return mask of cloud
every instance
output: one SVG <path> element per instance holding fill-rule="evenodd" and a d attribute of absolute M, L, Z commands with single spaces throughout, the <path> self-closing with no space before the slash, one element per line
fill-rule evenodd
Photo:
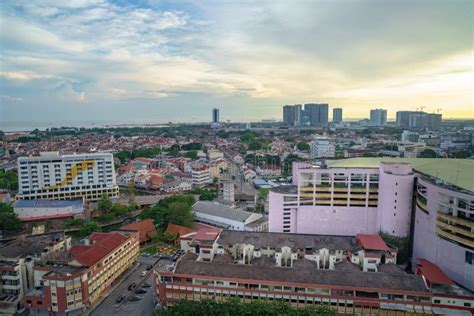
<path fill-rule="evenodd" d="M 110 93 L 115 96 L 122 96 L 127 94 L 127 90 L 118 88 L 112 88 L 111 90 L 110 88 Z"/>
<path fill-rule="evenodd" d="M 41 74 L 30 72 L 19 72 L 15 71 L 7 72 L 9 71 L 6 72 L 0 72 L 0 77 L 8 80 L 21 81 L 27 81 L 37 79 L 46 79 L 55 78 L 55 75 Z"/>
<path fill-rule="evenodd" d="M 282 104 L 326 101 L 342 107 L 347 115 L 359 117 L 374 104 L 401 107 L 422 103 L 445 104 L 457 112 L 466 112 L 472 105 L 472 59 L 465 59 L 472 51 L 472 6 L 467 2 L 447 2 L 401 1 L 393 3 L 373 1 L 339 2 L 303 1 L 295 3 L 280 1 L 251 3 L 241 2 L 114 2 L 103 0 L 44 1 L 38 2 L 9 0 L 0 4 L 1 20 L 0 35 L 2 47 L 0 76 L 6 87 L 16 86 L 23 89 L 13 92 L 27 100 L 34 100 L 28 96 L 45 95 L 44 103 L 49 103 L 60 113 L 64 104 L 86 101 L 99 107 L 109 102 L 117 105 L 116 115 L 133 108 L 140 98 L 153 112 L 157 106 L 174 108 L 175 104 L 197 104 L 197 99 L 202 106 L 217 102 L 233 107 L 237 118 L 254 113 L 260 117 L 267 111 L 273 115 Z M 196 117 L 204 111 L 191 109 Z"/>
<path fill-rule="evenodd" d="M 4 102 L 11 103 L 16 103 L 24 101 L 22 100 L 24 99 L 20 97 L 16 97 L 7 95 L 0 95 L 0 100 Z"/>

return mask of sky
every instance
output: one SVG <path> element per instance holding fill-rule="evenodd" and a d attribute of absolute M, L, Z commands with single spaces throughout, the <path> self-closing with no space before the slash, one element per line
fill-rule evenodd
<path fill-rule="evenodd" d="M 0 127 L 15 122 L 103 121 L 112 122 L 187 122 L 210 121 L 212 107 L 220 107 L 221 119 L 235 121 L 257 121 L 263 119 L 281 119 L 283 104 L 329 103 L 330 108 L 342 107 L 346 118 L 366 118 L 372 108 L 387 108 L 389 118 L 394 118 L 396 110 L 415 110 L 421 107 L 428 112 L 441 112 L 444 118 L 474 118 L 473 6 L 471 1 L 454 0 L 366 1 L 361 0 L 265 1 L 169 1 L 45 0 L 39 1 L 5 0 L 0 2 Z"/>

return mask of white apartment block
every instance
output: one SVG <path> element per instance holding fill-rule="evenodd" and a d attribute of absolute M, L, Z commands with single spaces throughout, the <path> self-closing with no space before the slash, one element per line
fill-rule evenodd
<path fill-rule="evenodd" d="M 105 193 L 112 198 L 118 197 L 119 193 L 115 175 L 113 155 L 109 153 L 96 153 L 65 155 L 60 155 L 59 152 L 42 152 L 39 156 L 23 157 L 18 158 L 18 162 L 19 192 L 16 199 L 30 200 L 37 199 L 62 200 L 83 198 L 87 201 L 94 201 L 99 199 L 101 195 Z"/>
<path fill-rule="evenodd" d="M 310 156 L 312 159 L 317 158 L 331 158 L 335 157 L 335 146 L 330 142 L 332 141 L 328 138 L 317 138 L 317 139 L 310 143 Z"/>
<path fill-rule="evenodd" d="M 212 181 L 210 177 L 209 168 L 205 166 L 196 166 L 198 167 L 193 167 L 191 172 L 192 174 L 192 185 L 195 186 L 202 186 L 211 183 Z"/>

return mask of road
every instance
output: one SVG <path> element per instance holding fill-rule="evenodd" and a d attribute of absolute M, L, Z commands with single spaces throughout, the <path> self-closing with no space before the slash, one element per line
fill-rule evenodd
<path fill-rule="evenodd" d="M 141 277 L 140 273 L 146 270 L 146 265 L 153 264 L 158 260 L 156 258 L 139 256 L 138 260 L 140 266 L 124 281 L 111 292 L 108 296 L 90 315 L 93 316 L 112 315 L 117 316 L 125 316 L 138 315 L 149 316 L 153 315 L 154 307 L 153 302 L 155 299 L 153 288 L 148 288 L 146 294 L 136 295 L 142 298 L 140 301 L 135 302 L 127 301 L 118 310 L 116 302 L 116 298 L 123 294 L 129 296 L 132 292 L 128 290 L 128 286 L 132 283 L 138 283 L 144 280 L 152 285 L 152 273 L 150 273 L 145 277 Z M 167 265 L 173 264 L 170 260 L 161 259 L 155 267 L 159 270 L 165 269 Z"/>
<path fill-rule="evenodd" d="M 231 163 L 229 169 L 231 175 L 235 176 L 236 192 L 234 193 L 238 194 L 241 193 L 248 195 L 255 195 L 259 192 L 254 188 L 253 184 L 245 181 L 243 175 L 239 170 L 239 166 L 233 163 Z"/>

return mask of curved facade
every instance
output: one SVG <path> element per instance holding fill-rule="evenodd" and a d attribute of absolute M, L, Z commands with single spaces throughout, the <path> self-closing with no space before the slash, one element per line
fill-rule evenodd
<path fill-rule="evenodd" d="M 405 237 L 409 235 L 411 218 L 412 204 L 412 199 L 414 180 L 413 168 L 409 164 L 399 163 L 380 163 L 379 186 L 379 199 L 377 217 L 377 225 L 378 229 L 391 235 Z"/>
<path fill-rule="evenodd" d="M 474 287 L 474 193 L 460 190 L 452 186 L 448 186 L 429 177 L 419 176 L 416 191 L 415 223 L 413 251 L 413 264 L 417 263 L 417 258 L 425 258 L 436 264 L 456 282 L 472 291 Z"/>

